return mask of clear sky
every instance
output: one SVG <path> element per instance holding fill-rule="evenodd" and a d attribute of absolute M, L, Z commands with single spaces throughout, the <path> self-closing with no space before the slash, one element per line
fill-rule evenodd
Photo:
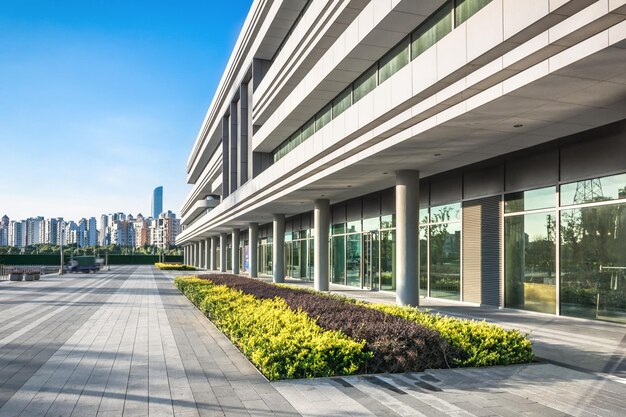
<path fill-rule="evenodd" d="M 0 0 L 0 214 L 16 219 L 38 216 L 78 219 L 116 211 L 149 215 L 152 189 L 164 185 L 164 210 L 170 209 L 177 213 L 190 188 L 185 182 L 187 158 L 248 11 L 253 0 L 208 1 L 48 0 Z"/>

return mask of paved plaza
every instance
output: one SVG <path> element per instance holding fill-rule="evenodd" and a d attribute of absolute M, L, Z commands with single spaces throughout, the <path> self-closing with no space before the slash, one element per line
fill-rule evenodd
<path fill-rule="evenodd" d="M 501 313 L 504 321 L 536 327 L 532 338 L 539 334 L 538 353 L 555 352 L 565 347 L 559 361 L 542 359 L 536 364 L 478 369 L 431 370 L 423 373 L 361 376 L 290 381 L 268 382 L 213 325 L 194 308 L 172 285 L 173 274 L 166 274 L 147 266 L 129 266 L 89 275 L 46 276 L 39 282 L 0 282 L 0 416 L 298 416 L 547 416 L 566 415 L 589 416 L 626 416 L 626 385 L 622 379 L 622 362 L 616 359 L 622 352 L 615 342 L 626 329 L 622 326 L 575 321 L 568 335 L 561 318 L 539 325 L 538 320 L 550 321 L 545 316 L 489 311 L 495 321 Z M 450 309 L 452 314 L 483 314 L 478 308 L 440 305 L 436 308 Z M 353 296 L 388 299 L 385 293 L 354 292 Z"/>

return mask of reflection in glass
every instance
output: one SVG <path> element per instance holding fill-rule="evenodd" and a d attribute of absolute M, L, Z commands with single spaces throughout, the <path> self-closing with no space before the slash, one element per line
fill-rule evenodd
<path fill-rule="evenodd" d="M 560 190 L 561 206 L 577 204 L 606 201 L 618 199 L 626 199 L 626 174 L 621 174 L 600 178 L 590 179 L 562 185 Z"/>
<path fill-rule="evenodd" d="M 555 207 L 556 203 L 556 187 L 552 186 L 544 188 L 508 194 L 505 197 L 505 212 L 508 213 Z"/>
<path fill-rule="evenodd" d="M 376 290 L 379 289 L 379 251 L 378 232 L 372 233 L 363 233 L 363 242 L 362 246 L 363 252 L 363 287 Z"/>
<path fill-rule="evenodd" d="M 433 207 L 430 210 L 430 223 L 436 223 L 461 220 L 461 203 L 455 203 Z"/>
<path fill-rule="evenodd" d="M 334 118 L 338 116 L 346 110 L 352 105 L 352 92 L 351 87 L 346 88 L 340 95 L 336 97 L 333 101 L 332 117 Z"/>
<path fill-rule="evenodd" d="M 347 241 L 346 260 L 346 268 L 347 284 L 351 286 L 360 287 L 361 285 L 361 234 L 351 234 L 346 237 Z"/>
<path fill-rule="evenodd" d="M 353 89 L 353 102 L 355 103 L 370 92 L 376 87 L 377 83 L 377 68 L 376 64 L 371 67 L 364 73 L 354 82 Z"/>
<path fill-rule="evenodd" d="M 430 293 L 431 297 L 443 298 L 456 300 L 460 300 L 460 269 L 461 225 L 458 221 L 451 223 L 431 224 L 430 229 Z"/>
<path fill-rule="evenodd" d="M 407 37 L 385 55 L 381 59 L 379 63 L 379 84 L 382 83 L 409 63 L 409 38 Z"/>
<path fill-rule="evenodd" d="M 562 210 L 561 215 L 561 260 L 560 264 L 561 276 L 560 298 L 561 314 L 572 316 L 626 322 L 626 204 L 612 204 L 585 208 Z M 626 192 L 626 188 L 619 191 Z"/>
<path fill-rule="evenodd" d="M 452 2 L 448 2 L 436 13 L 425 21 L 423 25 L 412 34 L 412 59 L 414 59 L 436 43 L 446 35 L 452 31 Z"/>
<path fill-rule="evenodd" d="M 456 0 L 455 21 L 455 27 L 460 25 L 481 9 L 486 5 L 492 1 L 490 0 Z"/>
<path fill-rule="evenodd" d="M 556 252 L 555 232 L 556 220 L 554 212 L 505 217 L 505 307 L 517 308 L 554 314 L 556 313 L 556 274 L 555 270 Z"/>
<path fill-rule="evenodd" d="M 345 266 L 345 236 L 333 236 L 331 239 L 331 282 L 338 284 L 345 284 Z"/>
<path fill-rule="evenodd" d="M 428 275 L 428 246 L 427 233 L 428 227 L 424 226 L 419 228 L 419 259 L 420 263 L 419 268 L 420 286 L 419 290 L 421 296 L 427 297 L 428 295 L 427 287 Z"/>
<path fill-rule="evenodd" d="M 395 230 L 380 231 L 380 268 L 381 272 L 380 280 L 381 290 L 395 291 L 396 287 L 395 276 L 395 263 L 396 259 L 395 248 Z"/>

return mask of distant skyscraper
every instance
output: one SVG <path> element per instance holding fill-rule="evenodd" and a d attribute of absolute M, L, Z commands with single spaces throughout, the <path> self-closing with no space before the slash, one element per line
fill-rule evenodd
<path fill-rule="evenodd" d="M 156 220 L 163 211 L 163 186 L 158 186 L 160 187 L 155 188 L 153 192 L 152 203 L 152 217 Z"/>
<path fill-rule="evenodd" d="M 87 242 L 86 242 L 88 246 L 94 246 L 97 244 L 97 240 L 98 234 L 96 218 L 95 217 L 91 217 L 88 221 L 87 226 Z"/>
<path fill-rule="evenodd" d="M 4 215 L 0 221 L 0 246 L 7 246 L 9 243 L 9 228 L 10 220 L 8 216 Z"/>

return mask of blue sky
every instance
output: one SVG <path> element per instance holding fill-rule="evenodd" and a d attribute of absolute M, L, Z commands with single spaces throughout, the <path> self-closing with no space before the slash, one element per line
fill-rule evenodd
<path fill-rule="evenodd" d="M 190 188 L 185 182 L 187 158 L 249 8 L 253 0 L 206 1 L 69 1 L 0 0 L 0 152 L 3 168 L 0 172 L 0 213 L 16 219 L 40 215 L 76 219 L 116 211 L 149 214 L 152 188 L 164 185 L 164 207 L 177 213 Z"/>

